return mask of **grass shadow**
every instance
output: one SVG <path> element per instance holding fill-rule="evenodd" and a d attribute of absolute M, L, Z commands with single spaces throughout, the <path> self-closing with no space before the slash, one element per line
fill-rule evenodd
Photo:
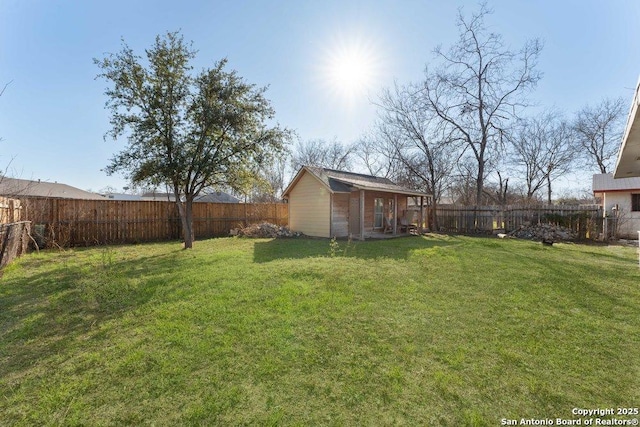
<path fill-rule="evenodd" d="M 90 339 L 107 340 L 107 336 L 99 331 L 102 324 L 123 316 L 128 312 L 135 310 L 152 300 L 160 287 L 176 286 L 173 280 L 176 256 L 179 251 L 124 260 L 116 258 L 117 248 L 107 247 L 87 263 L 66 263 L 65 259 L 74 256 L 83 256 L 83 249 L 31 261 L 29 268 L 41 270 L 44 263 L 56 263 L 59 267 L 46 269 L 39 273 L 2 279 L 0 293 L 0 377 L 11 377 L 31 365 L 54 358 L 79 340 Z"/>
<path fill-rule="evenodd" d="M 637 269 L 633 262 L 624 260 L 620 255 L 601 251 L 581 250 L 578 257 L 562 256 L 563 263 L 556 260 L 550 261 L 547 257 L 539 259 L 530 256 L 530 251 L 526 254 L 513 254 L 517 258 L 527 258 L 527 262 L 541 271 L 545 271 L 550 280 L 550 284 L 554 286 L 554 291 L 562 295 L 569 301 L 573 301 L 582 308 L 593 314 L 597 313 L 609 317 L 613 316 L 622 308 L 628 309 L 630 313 L 640 311 L 640 303 L 631 295 L 626 295 L 623 289 L 613 284 L 621 283 L 628 279 L 630 274 L 637 274 Z M 590 278 L 604 275 L 612 283 L 611 287 L 604 287 Z M 551 248 L 538 248 L 551 254 L 563 249 L 555 246 Z M 620 262 L 627 262 L 631 271 L 620 267 Z M 565 244 L 568 249 L 574 244 Z M 582 298 L 575 298 L 579 293 Z"/>
<path fill-rule="evenodd" d="M 392 239 L 357 241 L 338 240 L 334 242 L 328 239 L 313 239 L 309 238 L 287 239 L 274 239 L 267 241 L 259 241 L 255 243 L 254 248 L 253 261 L 257 263 L 266 263 L 278 260 L 289 259 L 299 259 L 319 257 L 341 256 L 362 259 L 377 259 L 384 258 L 408 260 L 414 251 L 428 248 L 461 245 L 463 242 L 458 238 L 454 236 L 435 234 L 430 234 L 425 236 L 412 236 L 400 237 Z"/>

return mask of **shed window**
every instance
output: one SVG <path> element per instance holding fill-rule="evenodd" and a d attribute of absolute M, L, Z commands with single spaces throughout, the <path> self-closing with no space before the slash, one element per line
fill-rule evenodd
<path fill-rule="evenodd" d="M 382 228 L 383 224 L 384 206 L 384 202 L 383 198 L 375 198 L 374 201 L 374 228 Z"/>
<path fill-rule="evenodd" d="M 631 197 L 631 203 L 632 211 L 636 212 L 640 211 L 640 194 L 632 194 Z"/>

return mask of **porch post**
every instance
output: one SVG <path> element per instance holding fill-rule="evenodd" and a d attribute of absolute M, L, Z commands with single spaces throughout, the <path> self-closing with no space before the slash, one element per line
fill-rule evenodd
<path fill-rule="evenodd" d="M 394 194 L 394 203 L 393 222 L 393 235 L 397 234 L 398 211 L 398 207 L 397 205 L 398 203 L 398 199 L 397 194 Z"/>
<path fill-rule="evenodd" d="M 418 230 L 419 234 L 421 234 L 423 233 L 424 213 L 424 196 L 420 196 L 420 218 Z"/>
<path fill-rule="evenodd" d="M 609 233 L 608 226 L 609 222 L 607 218 L 607 201 L 606 192 L 604 192 L 603 195 L 602 209 L 603 231 L 603 240 L 606 240 L 605 241 L 609 239 Z"/>
<path fill-rule="evenodd" d="M 334 202 L 333 197 L 333 193 L 330 193 L 330 213 L 329 211 L 330 217 L 330 225 L 329 223 L 330 229 L 329 237 L 331 238 L 335 237 L 333 233 L 334 232 L 334 228 L 333 219 L 334 221 L 333 214 L 333 204 Z"/>
<path fill-rule="evenodd" d="M 360 190 L 360 225 L 359 223 L 360 229 L 360 240 L 365 240 L 364 230 L 365 204 L 365 192 L 364 190 Z"/>

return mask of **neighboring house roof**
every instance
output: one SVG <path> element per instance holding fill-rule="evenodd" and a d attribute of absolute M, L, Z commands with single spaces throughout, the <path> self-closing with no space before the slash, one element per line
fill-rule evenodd
<path fill-rule="evenodd" d="M 233 196 L 224 192 L 216 191 L 212 191 L 212 192 L 201 194 L 194 199 L 194 202 L 209 203 L 240 203 L 240 200 Z M 164 193 L 150 192 L 148 193 L 144 193 L 141 198 L 142 200 L 161 201 L 175 201 L 174 195 L 170 193 Z"/>
<path fill-rule="evenodd" d="M 439 201 L 438 206 L 451 205 L 455 205 L 456 200 L 457 199 L 451 196 L 441 196 L 440 200 Z"/>
<path fill-rule="evenodd" d="M 219 192 L 213 192 L 205 194 L 202 194 L 195 198 L 194 202 L 217 203 L 241 203 L 240 199 L 237 198 L 227 193 L 217 191 Z"/>
<path fill-rule="evenodd" d="M 593 182 L 592 186 L 594 194 L 595 193 L 614 191 L 631 191 L 640 190 L 640 177 L 625 178 L 615 179 L 613 174 L 608 174 L 597 174 L 593 175 Z"/>
<path fill-rule="evenodd" d="M 142 200 L 142 196 L 133 194 L 113 193 L 107 193 L 104 195 L 107 199 L 111 200 L 126 201 L 138 201 Z"/>
<path fill-rule="evenodd" d="M 636 87 L 636 89 L 628 117 L 626 126 L 618 156 L 614 175 L 616 179 L 632 177 L 640 177 L 640 109 L 638 108 L 640 104 L 640 80 Z"/>
<path fill-rule="evenodd" d="M 298 181 L 302 176 L 305 171 L 309 173 L 321 182 L 328 189 L 333 193 L 348 193 L 354 190 L 364 190 L 406 194 L 416 196 L 428 196 L 428 194 L 399 186 L 388 179 L 374 176 L 309 166 L 303 166 L 282 195 L 287 196 Z"/>
<path fill-rule="evenodd" d="M 154 201 L 175 201 L 175 199 L 174 195 L 170 193 L 152 192 L 147 192 L 142 194 L 141 199 L 141 200 Z"/>
<path fill-rule="evenodd" d="M 64 184 L 39 181 L 27 180 L 4 177 L 0 177 L 0 195 L 10 197 L 38 197 L 57 198 L 74 199 L 97 200 L 105 200 L 104 196 L 94 193 L 86 191 Z"/>

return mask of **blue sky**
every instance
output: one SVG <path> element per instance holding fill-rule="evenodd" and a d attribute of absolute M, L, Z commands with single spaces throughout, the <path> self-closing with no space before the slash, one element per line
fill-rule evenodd
<path fill-rule="evenodd" d="M 208 67 L 223 56 L 248 82 L 270 87 L 267 93 L 280 124 L 295 130 L 302 139 L 335 139 L 350 143 L 369 130 L 377 113 L 370 100 L 395 81 L 406 83 L 420 79 L 438 44 L 446 46 L 456 40 L 455 16 L 459 6 L 469 13 L 478 9 L 476 1 L 350 1 L 346 0 L 302 1 L 99 1 L 0 0 L 0 85 L 11 81 L 0 101 L 0 168 L 10 163 L 10 176 L 62 182 L 84 189 L 121 188 L 126 184 L 120 176 L 107 176 L 101 171 L 114 153 L 125 147 L 125 141 L 102 140 L 109 126 L 104 93 L 106 82 L 94 79 L 98 70 L 91 59 L 120 50 L 122 38 L 139 54 L 152 44 L 156 35 L 180 29 L 199 51 L 195 68 Z M 546 43 L 538 66 L 544 76 L 532 98 L 540 104 L 571 113 L 587 103 L 595 103 L 605 97 L 625 96 L 630 103 L 640 70 L 640 2 L 636 0 L 495 0 L 488 3 L 496 12 L 486 21 L 492 30 L 502 34 L 508 44 L 516 49 L 527 39 L 538 37 Z M 331 76 L 344 51 L 358 54 L 366 64 L 366 74 L 357 92 L 347 92 Z M 567 187 L 590 187 L 587 172 L 565 179 Z"/>

